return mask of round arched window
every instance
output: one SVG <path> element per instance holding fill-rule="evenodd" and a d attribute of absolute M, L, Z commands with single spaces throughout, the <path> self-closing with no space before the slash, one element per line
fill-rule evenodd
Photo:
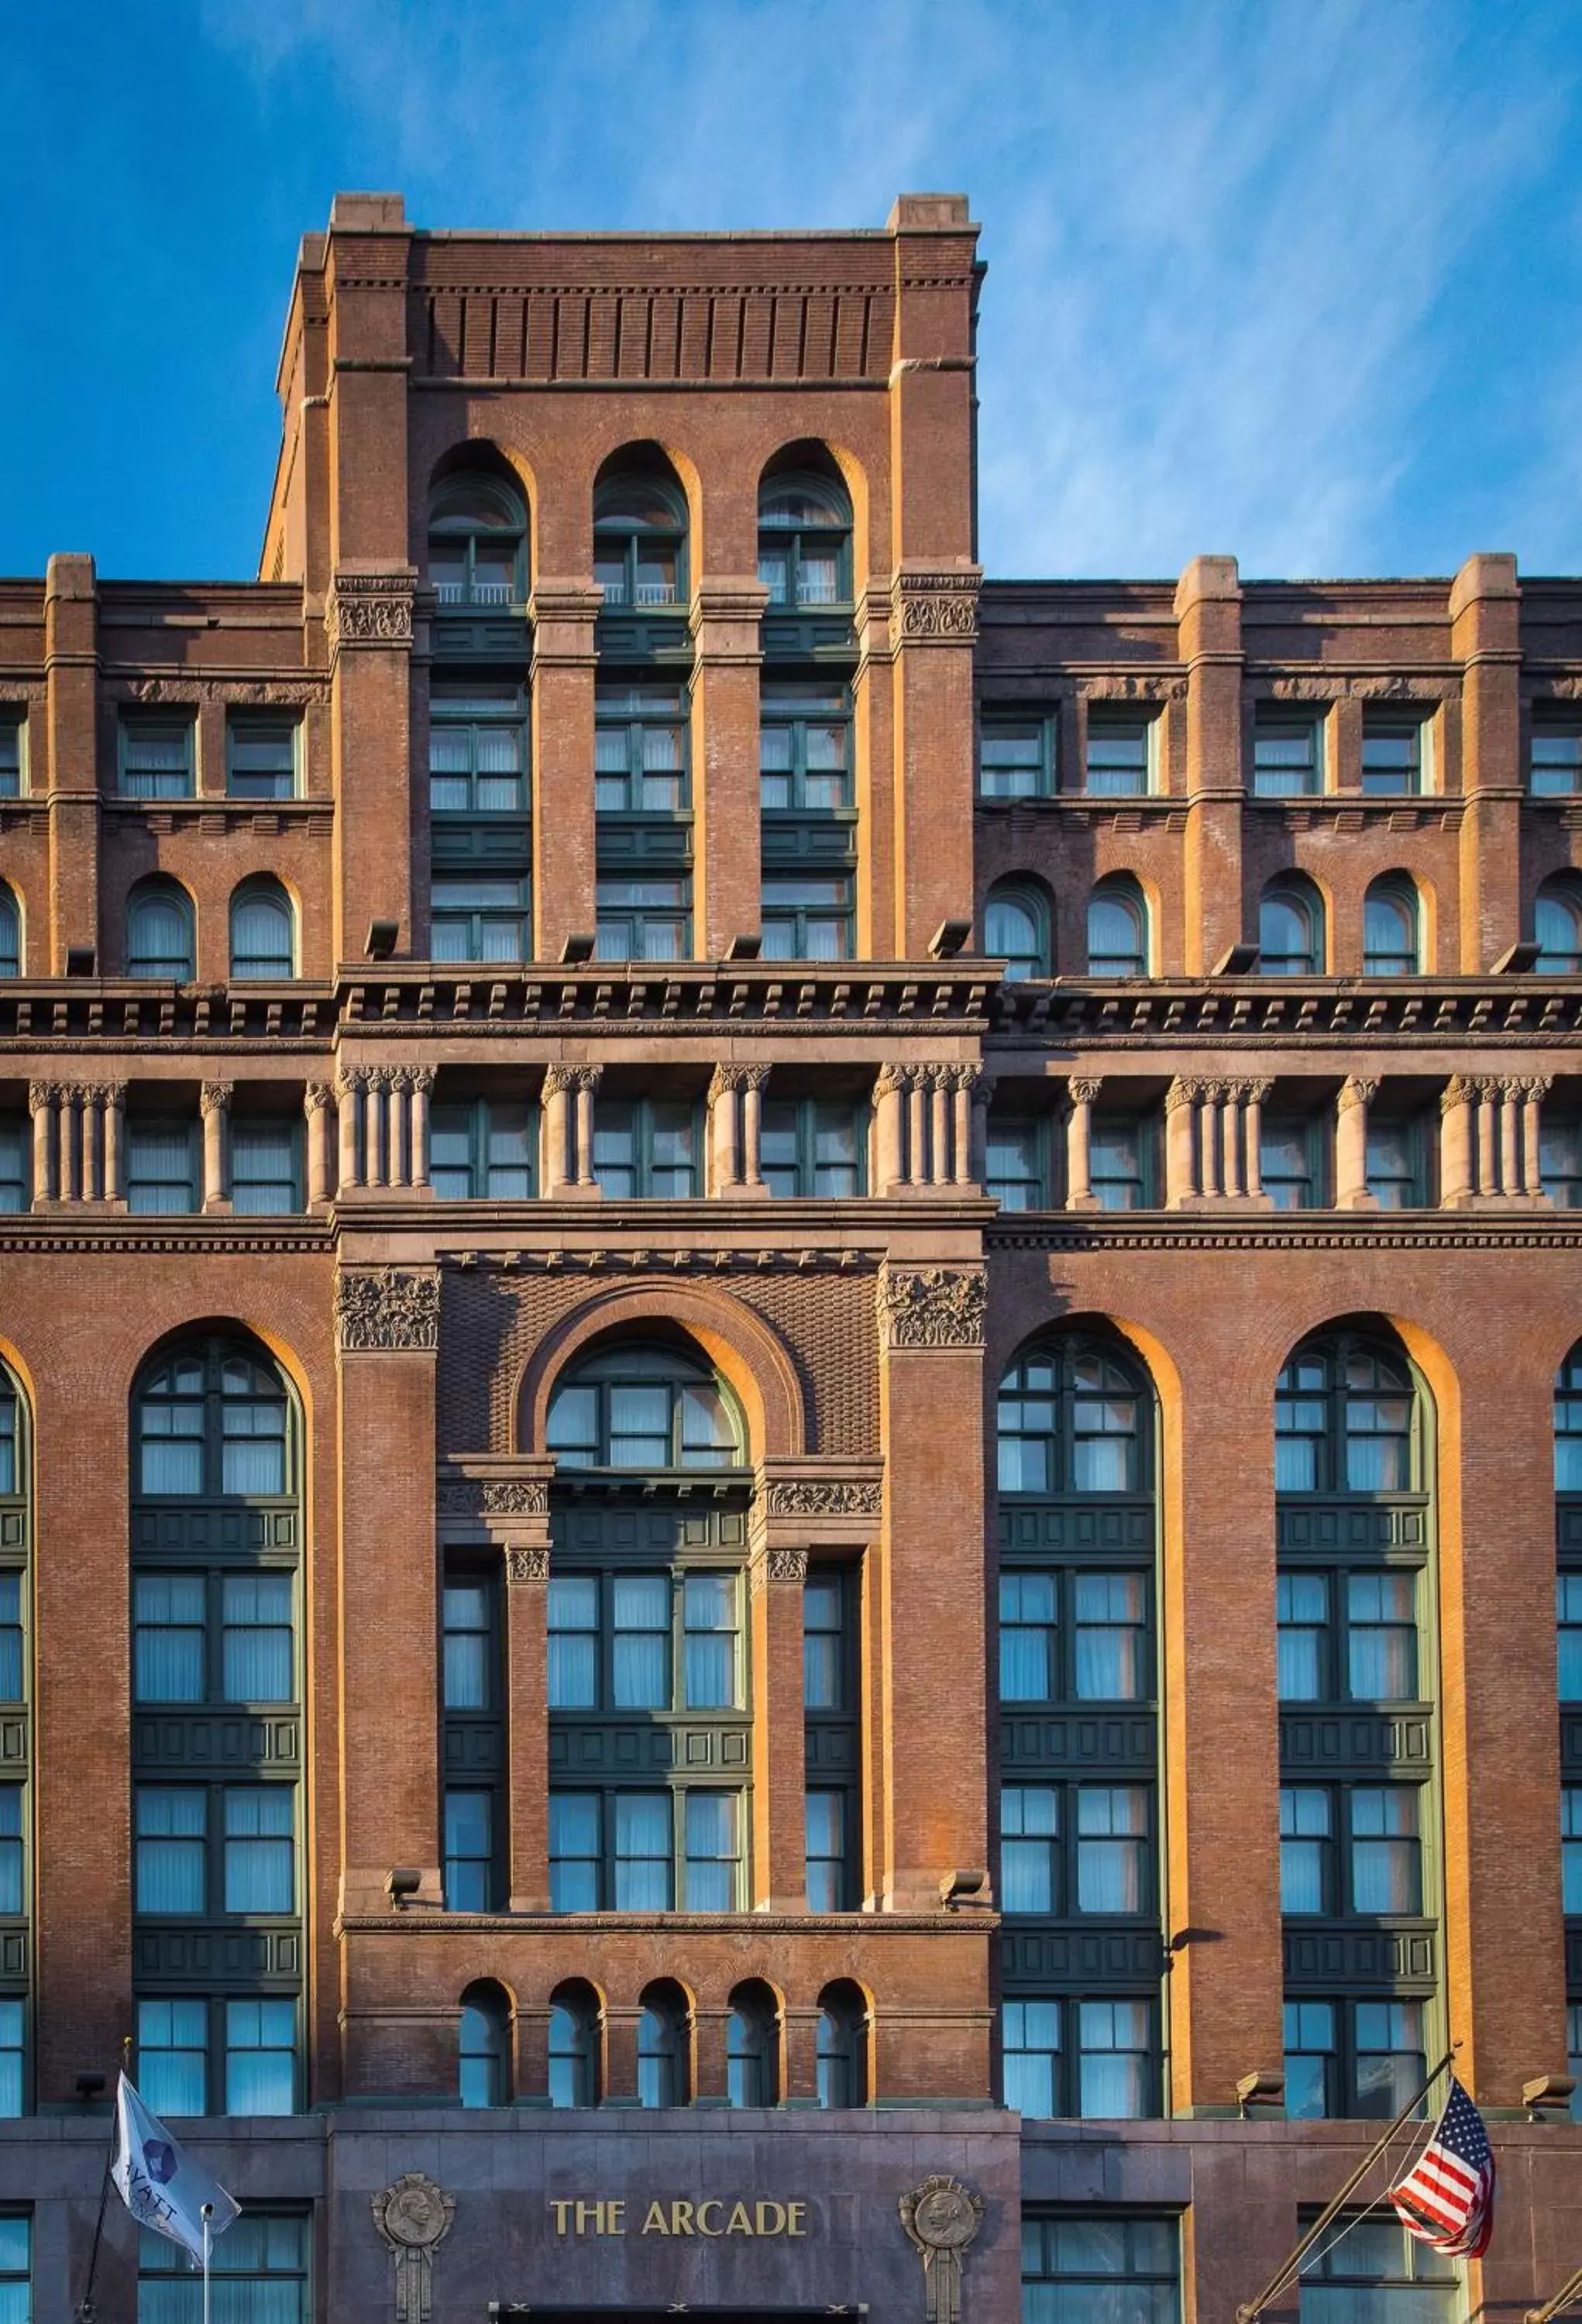
<path fill-rule="evenodd" d="M 581 1361 L 558 1383 L 550 1401 L 545 1442 L 563 1469 L 657 1470 L 737 1467 L 745 1462 L 745 1433 L 735 1400 L 708 1367 L 678 1348 L 634 1342 L 618 1345 Z"/>

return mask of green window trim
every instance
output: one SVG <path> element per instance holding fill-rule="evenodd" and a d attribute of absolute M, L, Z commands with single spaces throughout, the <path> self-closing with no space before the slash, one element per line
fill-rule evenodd
<path fill-rule="evenodd" d="M 822 815 L 852 807 L 852 706 L 850 688 L 845 682 L 824 679 L 764 679 L 760 701 L 760 780 L 762 810 L 769 814 Z"/>
<path fill-rule="evenodd" d="M 1401 1115 L 1368 1109 L 1365 1155 L 1366 1186 L 1382 1210 L 1421 1208 L 1432 1205 L 1435 1141 L 1432 1122 L 1426 1112 Z"/>
<path fill-rule="evenodd" d="M 1180 2324 L 1180 2227 L 1175 2216 L 1145 2216 L 1106 2207 L 1048 2212 L 1024 2207 L 1022 2226 L 1022 2324 L 1066 2324 L 1069 2319 L 1102 2317 L 1106 2324 Z"/>
<path fill-rule="evenodd" d="M 1146 2119 L 1161 2111 L 1162 2065 L 1157 1998 L 1142 1993 L 1107 1994 L 1088 1989 L 1082 1995 L 1008 1993 L 1001 2006 L 1002 2088 L 1005 2105 L 1034 2119 Z"/>
<path fill-rule="evenodd" d="M 692 883 L 689 872 L 671 877 L 598 877 L 596 881 L 596 957 L 598 961 L 655 963 L 687 960 L 692 952 Z"/>
<path fill-rule="evenodd" d="M 153 802 L 189 798 L 196 795 L 197 713 L 190 709 L 156 712 L 123 710 L 117 723 L 117 790 L 122 797 Z"/>
<path fill-rule="evenodd" d="M 640 683 L 623 679 L 598 681 L 595 694 L 595 802 L 597 817 L 638 815 L 683 818 L 690 813 L 689 754 L 689 711 L 686 688 L 678 681 Z"/>
<path fill-rule="evenodd" d="M 1364 707 L 1359 788 L 1364 796 L 1384 798 L 1424 795 L 1430 788 L 1432 770 L 1433 706 L 1402 709 Z"/>
<path fill-rule="evenodd" d="M 226 759 L 227 795 L 231 798 L 263 802 L 290 799 L 299 797 L 301 781 L 302 719 L 298 712 L 272 713 L 232 711 L 226 720 Z"/>
<path fill-rule="evenodd" d="M 539 1130 L 538 1109 L 528 1101 L 480 1097 L 436 1102 L 430 1112 L 430 1180 L 438 1199 L 509 1201 L 532 1199 L 536 1194 Z"/>
<path fill-rule="evenodd" d="M 1054 796 L 1059 784 L 1058 715 L 1053 711 L 1023 713 L 985 710 L 979 720 L 977 797 L 982 803 L 993 804 Z"/>
<path fill-rule="evenodd" d="M 1087 745 L 1078 788 L 1087 797 L 1114 798 L 1147 796 L 1158 792 L 1163 742 L 1162 711 L 1127 705 L 1090 703 L 1087 714 Z"/>
<path fill-rule="evenodd" d="M 143 1991 L 135 1999 L 137 2085 L 148 2106 L 163 2118 L 211 2113 L 279 2116 L 297 2114 L 302 2107 L 301 2000 L 296 1989 L 201 1990 L 196 1982 L 184 1991 Z"/>
<path fill-rule="evenodd" d="M 777 1197 L 833 1200 L 857 1197 L 866 1191 L 867 1109 L 859 1102 L 809 1097 L 765 1100 L 762 1110 L 760 1168 L 763 1182 Z"/>
<path fill-rule="evenodd" d="M 1325 790 L 1325 714 L 1318 708 L 1283 708 L 1261 706 L 1254 714 L 1253 734 L 1253 794 L 1255 798 L 1276 799 L 1319 795 Z"/>
<path fill-rule="evenodd" d="M 16 977 L 22 973 L 23 963 L 23 922 L 21 908 L 14 892 L 5 882 L 0 881 L 0 977 Z"/>
<path fill-rule="evenodd" d="M 768 592 L 770 612 L 848 610 L 853 603 L 851 511 L 845 487 L 833 477 L 782 472 L 762 486 L 759 498 L 758 578 Z"/>
<path fill-rule="evenodd" d="M 601 480 L 594 491 L 594 578 L 604 593 L 604 610 L 617 609 L 625 613 L 672 615 L 684 609 L 688 593 L 688 506 L 681 488 L 673 476 L 639 468 L 622 468 Z"/>
<path fill-rule="evenodd" d="M 734 1914 L 745 1911 L 748 1867 L 750 1792 L 716 1781 L 691 1783 L 622 1782 L 552 1784 L 549 1793 L 550 1911 L 554 1914 L 703 1912 Z"/>
<path fill-rule="evenodd" d="M 593 1173 L 609 1200 L 691 1199 L 702 1190 L 703 1120 L 701 1110 L 695 1102 L 599 1097 L 595 1100 Z"/>
<path fill-rule="evenodd" d="M 29 787 L 27 760 L 28 722 L 25 709 L 0 706 L 0 798 L 24 796 Z"/>
<path fill-rule="evenodd" d="M 1319 1988 L 1286 1993 L 1284 2038 L 1287 2119 L 1389 2119 L 1426 2080 L 1429 1998 L 1411 1993 L 1337 1994 Z"/>
<path fill-rule="evenodd" d="M 527 586 L 527 517 L 520 493 L 504 479 L 476 471 L 458 471 L 438 483 L 430 498 L 427 581 L 435 591 L 441 613 L 458 608 L 488 606 L 514 611 L 523 605 Z"/>
<path fill-rule="evenodd" d="M 1553 706 L 1535 704 L 1528 740 L 1528 791 L 1533 798 L 1569 798 L 1582 791 L 1582 714 Z"/>
<path fill-rule="evenodd" d="M 518 964 L 532 959 L 532 882 L 526 876 L 446 877 L 436 872 L 430 882 L 430 956 L 436 963 Z"/>
<path fill-rule="evenodd" d="M 1058 1126 L 1050 1116 L 991 1112 L 987 1118 L 985 1157 L 985 1192 L 1006 1212 L 1040 1211 L 1059 1206 L 1057 1164 L 1063 1142 L 1056 1135 Z"/>
<path fill-rule="evenodd" d="M 529 733 L 526 697 L 519 681 L 482 679 L 431 683 L 430 696 L 429 800 L 430 814 L 438 817 L 521 815 L 526 811 Z"/>

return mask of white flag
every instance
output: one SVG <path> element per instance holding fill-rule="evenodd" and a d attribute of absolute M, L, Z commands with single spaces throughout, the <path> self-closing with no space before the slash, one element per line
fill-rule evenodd
<path fill-rule="evenodd" d="M 125 2073 L 119 2077 L 117 2101 L 117 2147 L 112 2172 L 115 2184 L 134 2220 L 180 2245 L 200 2264 L 204 2257 L 203 2207 L 211 2206 L 210 2240 L 223 2233 L 239 2215 L 240 2208 L 227 2191 L 189 2158 L 163 2124 L 147 2109 Z"/>

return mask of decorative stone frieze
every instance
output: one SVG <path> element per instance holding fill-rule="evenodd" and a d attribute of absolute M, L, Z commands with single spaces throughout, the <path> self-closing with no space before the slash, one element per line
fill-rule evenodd
<path fill-rule="evenodd" d="M 339 1271 L 336 1282 L 336 1313 L 338 1345 L 342 1351 L 438 1351 L 439 1286 L 438 1275 L 415 1273 L 388 1267 L 368 1271 Z"/>
<path fill-rule="evenodd" d="M 507 1545 L 505 1552 L 506 1582 L 515 1585 L 547 1582 L 550 1577 L 550 1550 L 544 1545 Z"/>
<path fill-rule="evenodd" d="M 412 573 L 405 570 L 396 573 L 362 574 L 337 571 L 326 605 L 325 622 L 331 653 L 350 646 L 410 646 L 412 640 Z"/>
<path fill-rule="evenodd" d="M 976 604 L 983 574 L 976 567 L 903 567 L 897 576 L 892 619 L 893 646 L 920 644 L 971 645 L 976 641 Z"/>
<path fill-rule="evenodd" d="M 878 1308 L 882 1343 L 886 1348 L 975 1349 L 983 1347 L 986 1310 L 986 1275 L 983 1267 L 910 1268 L 887 1264 L 881 1269 L 878 1286 Z"/>
<path fill-rule="evenodd" d="M 772 1478 L 763 1489 L 767 1513 L 772 1516 L 833 1517 L 850 1515 L 878 1515 L 882 1509 L 882 1485 L 878 1479 L 835 1480 L 813 1478 Z"/>
<path fill-rule="evenodd" d="M 754 1560 L 749 1570 L 750 1593 L 756 1598 L 765 1587 L 778 1585 L 803 1586 L 808 1577 L 810 1560 L 807 1548 L 796 1546 L 774 1546 L 766 1550 Z"/>

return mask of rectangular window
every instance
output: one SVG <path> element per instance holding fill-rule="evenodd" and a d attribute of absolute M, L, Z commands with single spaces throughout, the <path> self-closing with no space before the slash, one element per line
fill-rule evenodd
<path fill-rule="evenodd" d="M 1426 1162 L 1427 1148 L 1422 1124 L 1418 1120 L 1380 1120 L 1370 1111 L 1366 1139 L 1366 1186 L 1383 1210 L 1422 1207 L 1428 1201 Z"/>
<path fill-rule="evenodd" d="M 227 789 L 232 798 L 265 801 L 291 798 L 297 792 L 300 722 L 294 715 L 233 715 L 227 721 Z"/>
<path fill-rule="evenodd" d="M 822 961 L 849 959 L 853 950 L 853 881 L 849 872 L 818 875 L 763 873 L 761 890 L 762 954 L 765 959 Z"/>
<path fill-rule="evenodd" d="M 134 1791 L 134 1910 L 143 1914 L 203 1914 L 207 1909 L 207 1829 L 208 1793 L 204 1788 L 139 1784 Z"/>
<path fill-rule="evenodd" d="M 456 685 L 433 685 L 430 694 L 430 807 L 434 815 L 522 813 L 525 805 L 524 775 L 527 760 L 525 710 L 521 688 L 513 683 L 495 684 L 479 680 Z"/>
<path fill-rule="evenodd" d="M 535 1113 L 528 1104 L 502 1100 L 480 1100 L 434 1106 L 430 1117 L 430 1181 L 437 1197 L 443 1199 L 516 1200 L 532 1198 L 534 1191 Z"/>
<path fill-rule="evenodd" d="M 660 963 L 685 959 L 691 952 L 690 877 L 686 875 L 669 878 L 599 878 L 596 883 L 596 957 L 601 961 Z"/>
<path fill-rule="evenodd" d="M 1255 715 L 1254 733 L 1254 796 L 1274 798 L 1318 794 L 1323 790 L 1322 715 L 1309 711 L 1285 711 L 1261 707 Z"/>
<path fill-rule="evenodd" d="M 1362 2116 L 1388 2119 L 1405 2107 L 1426 2077 L 1421 2003 L 1414 2001 L 1358 2001 L 1353 2006 L 1355 2028 L 1355 2111 Z"/>
<path fill-rule="evenodd" d="M 1101 1208 L 1118 1211 L 1152 1207 L 1152 1127 L 1137 1118 L 1095 1113 L 1091 1124 L 1089 1165 L 1091 1190 Z"/>
<path fill-rule="evenodd" d="M 1582 1207 L 1582 1118 L 1573 1115 L 1552 1116 L 1546 1106 L 1540 1115 L 1540 1173 L 1541 1187 L 1557 1207 Z"/>
<path fill-rule="evenodd" d="M 1582 1916 L 1582 1787 L 1569 1784 L 1561 1790 L 1561 1808 L 1563 1909 L 1568 1917 Z"/>
<path fill-rule="evenodd" d="M 1570 2104 L 1571 2119 L 1582 2122 L 1582 2002 L 1568 2001 L 1567 2010 L 1568 2046 L 1568 2072 L 1575 2083 Z"/>
<path fill-rule="evenodd" d="M 694 1912 L 732 1913 L 739 1909 L 741 1886 L 741 1802 L 735 1793 L 691 1789 L 683 1794 L 685 1845 L 683 1909 Z"/>
<path fill-rule="evenodd" d="M 525 878 L 434 878 L 430 883 L 431 957 L 440 963 L 514 964 L 525 961 L 531 954 L 529 884 Z"/>
<path fill-rule="evenodd" d="M 673 816 L 688 809 L 688 715 L 683 689 L 678 686 L 600 685 L 596 687 L 595 781 L 597 815 L 636 813 Z"/>
<path fill-rule="evenodd" d="M 598 1793 L 551 1792 L 550 1795 L 550 1875 L 551 1911 L 560 1914 L 591 1913 L 599 1910 L 601 1882 L 601 1801 Z"/>
<path fill-rule="evenodd" d="M 1263 1187 L 1276 1209 L 1291 1210 L 1323 1207 L 1328 1198 L 1326 1124 L 1312 1117 L 1264 1114 L 1261 1126 L 1260 1172 Z"/>
<path fill-rule="evenodd" d="M 1557 1575 L 1558 1676 L 1559 1701 L 1567 1704 L 1582 1702 L 1582 1572 L 1568 1571 Z M 14 1665 L 19 1687 L 21 1675 L 21 1636 L 18 1628 L 14 1651 Z"/>
<path fill-rule="evenodd" d="M 1061 2004 L 1054 2000 L 1006 2000 L 1002 2012 L 1004 2099 L 1007 2108 L 1034 2118 L 1052 2118 L 1060 2112 Z"/>
<path fill-rule="evenodd" d="M 593 1709 L 598 1705 L 599 1581 L 592 1576 L 556 1575 L 550 1579 L 547 1600 L 548 1659 L 548 1706 L 551 1711 Z M 663 1630 L 668 1646 L 668 1619 Z"/>
<path fill-rule="evenodd" d="M 1327 2000 L 1286 2000 L 1284 2006 L 1284 2062 L 1287 2116 L 1291 2119 L 1321 2119 L 1335 2114 L 1338 2089 L 1337 2027 L 1337 2005 Z"/>
<path fill-rule="evenodd" d="M 1331 1873 L 1332 1797 L 1327 1787 L 1307 1785 L 1281 1785 L 1280 1796 L 1281 1912 L 1286 1914 L 1323 1914 L 1333 1910 L 1333 1884 Z"/>
<path fill-rule="evenodd" d="M 610 1594 L 612 1651 L 609 1701 L 615 1710 L 668 1710 L 671 1703 L 671 1631 L 675 1597 L 670 1574 L 617 1573 L 605 1584 Z M 689 1683 L 692 1669 L 692 1639 L 688 1640 Z M 699 1658 L 708 1642 L 698 1639 Z"/>
<path fill-rule="evenodd" d="M 837 1199 L 856 1195 L 862 1192 L 862 1144 L 859 1111 L 849 1103 L 807 1099 L 768 1102 L 762 1110 L 760 1165 L 763 1179 L 775 1196 Z"/>
<path fill-rule="evenodd" d="M 1053 716 L 1014 717 L 985 715 L 980 726 L 978 796 L 985 800 L 1007 800 L 1051 795 L 1055 788 L 1057 722 Z"/>
<path fill-rule="evenodd" d="M 1062 1909 L 1058 1849 L 1059 1833 L 1058 1790 L 1053 1785 L 1004 1784 L 1001 1792 L 1001 1911 L 1009 1914 L 1052 1914 Z"/>
<path fill-rule="evenodd" d="M 130 1213 L 157 1215 L 190 1213 L 199 1210 L 200 1182 L 197 1124 L 180 1121 L 143 1121 L 134 1120 L 126 1126 L 126 1195 Z"/>
<path fill-rule="evenodd" d="M 486 1913 L 493 1908 L 494 1866 L 493 1794 L 486 1789 L 447 1786 L 444 1798 L 445 1844 L 444 1888 L 447 1909 L 455 1912 Z"/>
<path fill-rule="evenodd" d="M 1152 2087 L 1157 2076 L 1152 2056 L 1152 2006 L 1143 1999 L 1081 2000 L 1076 2006 L 1079 2047 L 1078 2071 L 1078 2112 L 1085 2118 L 1104 2120 L 1143 2117 L 1156 2110 Z"/>
<path fill-rule="evenodd" d="M 1278 1692 L 1281 1702 L 1317 1702 L 1329 1699 L 1329 1583 L 1327 1575 L 1283 1572 L 1277 1577 L 1278 1648 Z"/>
<path fill-rule="evenodd" d="M 740 1707 L 739 1581 L 735 1574 L 689 1573 L 682 1582 L 684 1702 L 689 1710 L 717 1710 Z"/>
<path fill-rule="evenodd" d="M 1088 708 L 1086 791 L 1093 797 L 1127 797 L 1146 794 L 1152 788 L 1157 718 L 1128 708 L 1095 704 Z"/>
<path fill-rule="evenodd" d="M 692 1102 L 652 1100 L 599 1100 L 595 1105 L 594 1173 L 607 1199 L 656 1198 L 689 1199 L 698 1192 L 697 1111 Z"/>
<path fill-rule="evenodd" d="M 230 2115 L 283 2116 L 295 2112 L 297 2004 L 293 1999 L 232 1999 L 225 2002 L 225 2111 Z"/>
<path fill-rule="evenodd" d="M 294 1648 L 293 1579 L 288 1572 L 227 1574 L 221 1582 L 221 1693 L 226 1703 L 287 1704 L 296 1699 Z"/>
<path fill-rule="evenodd" d="M 0 1119 L 0 1213 L 22 1213 L 28 1209 L 32 1201 L 31 1167 L 32 1143 L 28 1126 L 18 1120 Z"/>
<path fill-rule="evenodd" d="M 1535 706 L 1530 742 L 1529 788 L 1533 797 L 1568 797 L 1582 790 L 1582 715 Z"/>
<path fill-rule="evenodd" d="M 227 1786 L 224 1793 L 224 1908 L 228 1914 L 289 1915 L 295 1912 L 294 1844 L 294 1786 L 281 1783 L 264 1785 Z"/>
<path fill-rule="evenodd" d="M 0 2117 L 14 2118 L 23 2112 L 25 2048 L 25 2005 L 20 1998 L 0 1999 Z"/>
<path fill-rule="evenodd" d="M 1008 1211 L 1034 1211 L 1049 1206 L 1046 1124 L 1035 1118 L 995 1118 L 991 1116 L 987 1124 L 985 1156 L 985 1192 Z"/>
<path fill-rule="evenodd" d="M 803 1589 L 803 1702 L 806 1710 L 837 1712 L 847 1711 L 848 1692 L 846 1635 L 847 1591 L 844 1577 L 838 1573 L 810 1574 Z"/>
<path fill-rule="evenodd" d="M 31 2218 L 20 2213 L 0 2214 L 0 2324 L 32 2324 Z"/>
<path fill-rule="evenodd" d="M 1359 1915 L 1414 1916 L 1422 1911 L 1420 1848 L 1418 1831 L 1418 1794 L 1411 1785 L 1356 1786 L 1350 1788 L 1347 1796 L 1350 1827 L 1350 1910 Z"/>
<path fill-rule="evenodd" d="M 1059 1693 L 1055 1575 L 1046 1572 L 1003 1572 L 999 1587 L 1000 1632 L 1000 1694 L 1002 1702 L 1054 1702 Z"/>
<path fill-rule="evenodd" d="M 760 714 L 761 806 L 767 812 L 828 813 L 852 806 L 850 763 L 851 708 L 847 689 L 828 684 L 770 682 L 763 687 Z"/>
<path fill-rule="evenodd" d="M 119 789 L 125 797 L 153 800 L 185 798 L 194 795 L 195 728 L 191 713 L 154 716 L 124 711 L 119 728 Z"/>
<path fill-rule="evenodd" d="M 19 1703 L 24 1697 L 24 1658 L 23 1618 L 23 1575 L 17 1571 L 0 1570 L 0 1703 Z"/>
<path fill-rule="evenodd" d="M 1365 709 L 1362 750 L 1361 788 L 1365 796 L 1417 795 L 1427 788 L 1429 713 Z"/>
<path fill-rule="evenodd" d="M 617 1793 L 610 1795 L 614 1826 L 614 1907 L 618 1911 L 666 1911 L 673 1906 L 672 1849 L 672 1802 L 670 1793 Z M 707 1814 L 700 1819 L 699 1840 L 707 1841 L 712 1830 Z"/>
<path fill-rule="evenodd" d="M 1460 2310 L 1457 2264 L 1411 2236 L 1395 2218 L 1378 2215 L 1346 2220 L 1343 2217 L 1302 2263 L 1300 2280 L 1300 2324 L 1451 2324 Z M 1315 2222 L 1316 2213 L 1299 2218 L 1303 2233 Z"/>
<path fill-rule="evenodd" d="M 249 2208 L 213 2245 L 211 2264 L 213 2311 L 217 2324 L 308 2324 L 310 2311 L 310 2221 L 301 2215 L 256 2211 Z M 145 2228 L 139 2238 L 139 2324 L 200 2324 L 204 2290 L 181 2247 Z M 10 2324 L 2 2308 L 0 2324 Z"/>
<path fill-rule="evenodd" d="M 805 1855 L 808 1910 L 813 1913 L 834 1913 L 849 1909 L 847 1890 L 847 1794 L 837 1788 L 811 1787 L 805 1794 Z"/>
<path fill-rule="evenodd" d="M 0 1783 L 0 1915 L 15 1916 L 23 1913 L 25 1898 L 23 1858 L 23 1793 L 19 1783 Z"/>
<path fill-rule="evenodd" d="M 443 1591 L 443 1701 L 446 1711 L 491 1711 L 495 1705 L 496 1683 L 493 1590 L 486 1579 L 446 1581 Z"/>
<path fill-rule="evenodd" d="M 1179 2324 L 1179 2232 L 1173 2219 L 1128 2217 L 1092 2212 L 1042 2218 L 1023 2214 L 1022 2232 L 1022 2324 Z"/>
<path fill-rule="evenodd" d="M 295 1213 L 302 1209 L 301 1167 L 301 1129 L 296 1121 L 245 1120 L 232 1121 L 230 1135 L 230 1174 L 233 1207 L 236 1213 L 266 1215 Z"/>
<path fill-rule="evenodd" d="M 1415 1702 L 1418 1698 L 1416 1581 L 1411 1572 L 1358 1572 L 1346 1576 L 1348 1694 L 1352 1700 L 1369 1702 Z"/>
<path fill-rule="evenodd" d="M 1142 1700 L 1149 1691 L 1146 1615 L 1147 1582 L 1142 1573 L 1087 1572 L 1072 1577 L 1074 1666 L 1074 1692 L 1078 1700 L 1112 1702 Z"/>
<path fill-rule="evenodd" d="M 7 710 L 0 712 L 0 798 L 20 796 L 23 788 L 24 718 L 19 714 Z"/>
<path fill-rule="evenodd" d="M 205 1699 L 205 1585 L 201 1576 L 141 1574 L 134 1579 L 134 1696 L 139 1702 L 201 1703 Z"/>
<path fill-rule="evenodd" d="M 137 2004 L 138 2089 L 147 2107 L 159 2116 L 203 2115 L 208 2112 L 208 2002 L 200 1998 L 143 2000 Z"/>
<path fill-rule="evenodd" d="M 1149 1806 L 1147 1790 L 1142 1785 L 1110 1786 L 1083 1784 L 1077 1787 L 1077 1909 L 1083 1914 L 1133 1915 L 1145 1910 L 1148 1891 Z"/>

